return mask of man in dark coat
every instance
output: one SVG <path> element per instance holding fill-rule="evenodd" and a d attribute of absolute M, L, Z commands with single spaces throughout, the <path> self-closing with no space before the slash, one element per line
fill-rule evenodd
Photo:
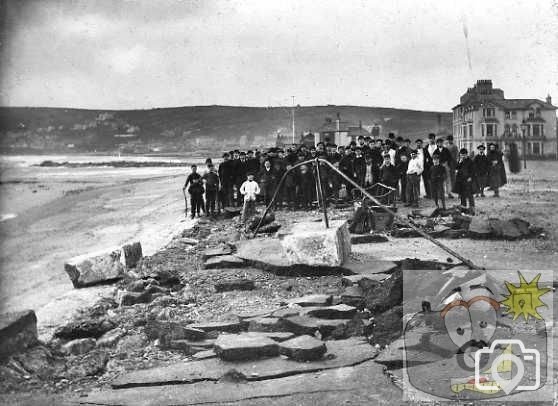
<path fill-rule="evenodd" d="M 436 137 L 434 133 L 430 133 L 428 136 L 429 141 L 428 145 L 423 148 L 424 162 L 424 169 L 422 175 L 424 183 L 426 195 L 427 198 L 431 198 L 430 177 L 430 168 L 432 167 L 433 163 L 432 157 L 437 148 L 435 141 L 435 137 Z"/>
<path fill-rule="evenodd" d="M 266 206 L 270 203 L 274 193 L 277 181 L 277 177 L 275 172 L 271 166 L 270 160 L 266 160 L 264 164 L 264 168 L 260 171 L 259 178 L 259 184 L 263 195 L 264 203 Z"/>
<path fill-rule="evenodd" d="M 223 153 L 223 161 L 219 164 L 218 173 L 219 178 L 221 183 L 221 187 L 219 195 L 221 203 L 223 208 L 231 205 L 232 193 L 232 189 L 234 182 L 232 167 L 229 153 Z"/>
<path fill-rule="evenodd" d="M 459 194 L 461 202 L 461 206 L 465 208 L 468 202 L 471 210 L 474 210 L 474 199 L 473 195 L 475 179 L 474 164 L 470 157 L 469 157 L 467 149 L 461 148 L 459 156 L 459 161 L 457 165 L 456 180 L 454 191 L 455 193 Z"/>
<path fill-rule="evenodd" d="M 487 157 L 485 153 L 485 146 L 480 144 L 477 148 L 478 152 L 474 158 L 474 169 L 477 182 L 477 197 L 485 197 L 484 190 L 488 183 L 488 175 L 490 164 Z"/>
<path fill-rule="evenodd" d="M 439 207 L 439 200 L 441 200 L 442 206 L 444 210 L 446 209 L 444 188 L 444 184 L 447 178 L 446 168 L 442 165 L 441 160 L 442 154 L 435 152 L 433 155 L 433 164 L 430 171 L 430 180 L 432 197 L 435 203 L 436 207 L 440 208 Z"/>
<path fill-rule="evenodd" d="M 489 144 L 489 151 L 487 155 L 487 159 L 489 164 L 488 177 L 488 185 L 494 192 L 494 197 L 499 197 L 499 189 L 503 184 L 503 177 L 505 177 L 505 171 L 503 163 L 502 155 L 500 151 L 498 151 L 495 144 Z M 502 176 L 502 172 L 504 172 L 504 176 Z"/>
<path fill-rule="evenodd" d="M 339 164 L 339 170 L 348 177 L 352 180 L 353 180 L 353 176 L 354 172 L 353 167 L 353 161 L 350 148 L 346 148 L 345 151 L 345 155 L 340 159 Z M 348 190 L 350 190 L 353 188 L 349 185 L 347 185 Z M 342 180 L 342 183 L 346 181 Z"/>
<path fill-rule="evenodd" d="M 365 159 L 363 155 L 360 147 L 357 147 L 355 153 L 355 157 L 353 161 L 353 179 L 362 187 L 364 183 L 365 172 L 366 166 Z"/>
<path fill-rule="evenodd" d="M 451 154 L 448 148 L 444 147 L 444 140 L 440 138 L 436 140 L 436 149 L 434 153 L 438 155 L 440 165 L 444 168 L 446 172 L 445 181 L 445 188 L 448 194 L 448 198 L 453 198 L 453 195 L 451 195 L 451 189 L 450 168 L 453 166 L 451 162 L 453 159 Z"/>

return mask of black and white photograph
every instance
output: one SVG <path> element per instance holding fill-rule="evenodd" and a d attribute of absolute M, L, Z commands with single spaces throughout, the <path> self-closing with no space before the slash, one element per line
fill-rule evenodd
<path fill-rule="evenodd" d="M 530 404 L 558 404 L 557 313 L 558 211 L 558 0 L 344 0 L 0 0 L 0 404 L 34 406 L 325 405 Z"/>

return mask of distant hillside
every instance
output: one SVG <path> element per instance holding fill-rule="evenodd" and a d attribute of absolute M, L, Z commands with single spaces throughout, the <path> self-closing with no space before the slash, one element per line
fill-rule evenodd
<path fill-rule="evenodd" d="M 126 152 L 184 152 L 202 149 L 213 150 L 222 150 L 235 146 L 249 147 L 273 145 L 278 132 L 284 135 L 291 135 L 290 108 L 270 107 L 193 106 L 195 107 L 162 108 L 147 110 L 124 110 L 120 111 L 50 108 L 0 107 L 0 147 L 4 152 L 30 150 L 49 152 L 70 152 L 113 151 L 119 149 Z M 338 113 L 342 121 L 358 126 L 361 121 L 363 126 L 380 124 L 383 137 L 392 131 L 409 138 L 425 137 L 428 132 L 451 133 L 451 113 L 428 112 L 387 108 L 330 105 L 324 106 L 296 107 L 296 131 L 298 136 L 304 131 L 318 131 L 327 118 L 335 121 Z"/>

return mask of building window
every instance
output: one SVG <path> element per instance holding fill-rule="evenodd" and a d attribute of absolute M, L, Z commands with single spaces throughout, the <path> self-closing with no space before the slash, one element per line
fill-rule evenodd
<path fill-rule="evenodd" d="M 534 112 L 532 111 L 530 111 L 528 115 L 529 120 L 530 119 L 533 119 L 534 117 Z"/>
<path fill-rule="evenodd" d="M 495 137 L 496 135 L 496 125 L 494 124 L 487 124 L 485 125 L 486 129 L 486 136 L 489 137 Z"/>
<path fill-rule="evenodd" d="M 532 126 L 533 130 L 532 131 L 532 136 L 535 137 L 539 137 L 543 135 L 543 126 L 539 124 L 536 124 Z"/>
<path fill-rule="evenodd" d="M 541 155 L 541 152 L 540 143 L 536 142 L 535 141 L 532 145 L 532 154 L 535 155 Z"/>
<path fill-rule="evenodd" d="M 516 119 L 517 115 L 517 112 L 516 111 L 512 111 L 511 114 L 512 119 Z"/>
<path fill-rule="evenodd" d="M 506 137 L 510 137 L 511 135 L 510 126 L 509 124 L 505 124 L 504 130 L 504 134 Z"/>
<path fill-rule="evenodd" d="M 511 117 L 510 111 L 505 111 L 505 119 L 510 119 Z"/>
<path fill-rule="evenodd" d="M 471 124 L 467 127 L 469 127 L 468 136 L 471 138 L 473 138 L 474 134 L 473 136 L 473 125 Z"/>
<path fill-rule="evenodd" d="M 512 127 L 512 135 L 515 137 L 519 136 L 518 135 L 518 126 L 515 124 L 513 124 Z"/>
<path fill-rule="evenodd" d="M 535 115 L 536 117 L 540 117 L 541 115 L 540 107 L 539 109 L 538 106 L 535 110 Z"/>
<path fill-rule="evenodd" d="M 495 115 L 495 108 L 483 108 L 483 116 L 486 117 L 494 117 Z"/>

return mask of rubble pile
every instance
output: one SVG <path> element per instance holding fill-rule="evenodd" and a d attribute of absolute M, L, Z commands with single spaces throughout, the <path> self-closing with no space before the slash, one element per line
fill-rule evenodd
<path fill-rule="evenodd" d="M 485 239 L 514 240 L 532 238 L 544 238 L 544 229 L 535 226 L 520 218 L 503 219 L 486 217 L 479 215 L 470 215 L 458 207 L 448 209 L 415 210 L 407 216 L 411 223 L 435 238 L 446 238 L 453 239 L 460 238 Z M 390 232 L 391 237 L 404 238 L 420 237 L 419 233 L 396 219 Z"/>

